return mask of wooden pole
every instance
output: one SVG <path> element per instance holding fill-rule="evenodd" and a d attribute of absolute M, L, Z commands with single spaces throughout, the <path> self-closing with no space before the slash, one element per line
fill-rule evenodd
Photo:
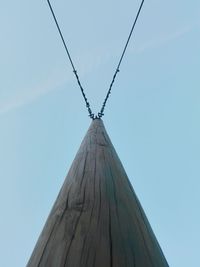
<path fill-rule="evenodd" d="M 136 195 L 130 183 L 123 167 L 109 138 L 101 119 L 96 119 L 92 123 L 73 162 L 71 167 L 38 241 L 26 267 L 169 267 L 154 234 Z"/>

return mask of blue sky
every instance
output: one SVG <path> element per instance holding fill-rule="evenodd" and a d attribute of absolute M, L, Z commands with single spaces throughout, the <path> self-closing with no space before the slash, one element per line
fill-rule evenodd
<path fill-rule="evenodd" d="M 177 267 L 199 266 L 200 217 L 199 213 L 200 193 L 200 126 L 199 122 L 200 108 L 200 77 L 199 73 L 200 65 L 199 49 L 200 45 L 200 2 L 196 0 L 190 1 L 164 1 L 153 0 L 146 1 L 115 85 L 105 113 L 104 123 L 151 224 L 170 266 Z M 0 48 L 1 65 L 0 94 L 0 206 L 2 218 L 0 222 L 0 267 L 18 267 L 25 266 L 27 262 L 81 141 L 90 123 L 84 104 L 47 5 L 46 1 L 29 1 L 2 1 L 0 12 L 1 37 Z M 51 1 L 53 5 L 82 82 L 94 111 L 98 112 L 106 92 L 140 2 L 128 0 L 123 1 L 103 0 L 98 2 L 89 0 Z"/>

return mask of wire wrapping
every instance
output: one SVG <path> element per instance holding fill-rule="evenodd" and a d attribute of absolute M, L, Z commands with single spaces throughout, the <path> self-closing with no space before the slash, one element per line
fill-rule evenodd
<path fill-rule="evenodd" d="M 100 112 L 97 113 L 99 114 L 95 116 L 91 109 L 90 104 L 87 98 L 79 78 L 78 74 L 76 70 L 70 54 L 65 41 L 62 33 L 60 28 L 56 17 L 51 4 L 49 0 L 47 0 L 48 4 L 52 14 L 62 41 L 68 57 L 72 67 L 73 71 L 85 102 L 89 115 L 90 118 L 94 120 L 94 119 L 99 118 L 99 119 L 104 116 L 104 111 L 114 83 L 117 75 L 120 70 L 120 67 L 126 51 L 132 35 L 136 24 L 143 6 L 144 2 L 144 0 L 142 0 L 138 11 L 136 17 L 134 21 L 129 35 L 124 48 L 118 64 L 113 76 L 111 83 L 105 98 L 102 105 Z"/>

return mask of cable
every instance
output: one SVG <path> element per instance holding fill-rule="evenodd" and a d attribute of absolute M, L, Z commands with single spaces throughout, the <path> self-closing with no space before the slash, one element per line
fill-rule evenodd
<path fill-rule="evenodd" d="M 47 0 L 48 4 L 52 14 L 58 30 L 61 38 L 68 57 L 70 62 L 75 76 L 79 86 L 87 108 L 89 115 L 90 118 L 94 120 L 94 119 L 99 118 L 99 119 L 104 116 L 104 111 L 114 83 L 117 75 L 120 70 L 120 67 L 126 51 L 132 35 L 138 19 L 144 3 L 144 0 L 142 0 L 138 11 L 132 27 L 126 43 L 121 56 L 118 64 L 113 76 L 110 86 L 103 103 L 100 111 L 97 116 L 95 116 L 90 107 L 90 103 L 89 103 L 82 86 L 78 75 L 66 44 L 62 33 L 60 28 L 56 17 L 50 2 L 51 1 Z"/>
<path fill-rule="evenodd" d="M 79 86 L 87 108 L 90 118 L 94 119 L 94 114 L 92 112 L 91 107 L 90 109 L 90 104 L 86 96 L 83 88 L 80 81 L 78 74 L 76 70 L 73 62 L 68 49 L 66 44 L 62 33 L 60 28 L 56 17 L 51 4 L 49 0 L 47 0 L 48 4 L 52 14 L 57 27 L 59 33 L 61 38 L 66 52 L 72 67 L 74 75 L 75 75 L 77 82 Z"/>
<path fill-rule="evenodd" d="M 115 72 L 113 76 L 113 78 L 110 85 L 109 89 L 102 106 L 101 110 L 98 114 L 98 118 L 102 118 L 100 117 L 104 116 L 104 110 L 108 99 L 111 93 L 112 88 L 115 81 L 117 75 L 120 70 L 120 66 L 124 57 L 126 51 L 132 35 L 139 16 L 143 6 L 144 2 L 144 0 L 142 0 L 142 2 L 141 3 L 135 19 L 129 35 L 126 43 L 121 56 Z"/>

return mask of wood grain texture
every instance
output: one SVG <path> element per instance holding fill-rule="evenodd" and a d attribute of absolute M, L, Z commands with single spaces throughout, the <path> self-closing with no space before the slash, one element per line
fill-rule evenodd
<path fill-rule="evenodd" d="M 92 123 L 81 145 L 50 214 L 29 261 L 26 267 L 167 267 L 168 265 L 154 234 L 129 180 L 104 127 L 102 120 L 96 119 Z"/>

